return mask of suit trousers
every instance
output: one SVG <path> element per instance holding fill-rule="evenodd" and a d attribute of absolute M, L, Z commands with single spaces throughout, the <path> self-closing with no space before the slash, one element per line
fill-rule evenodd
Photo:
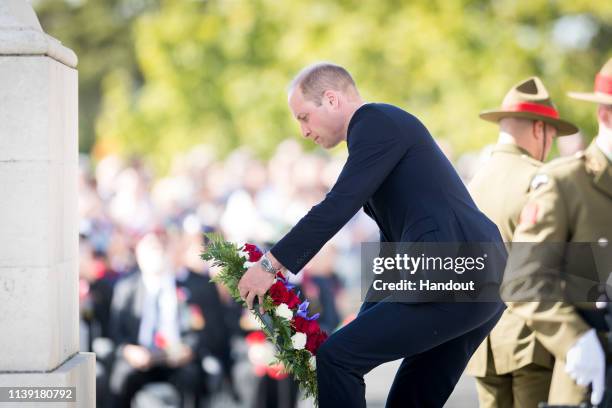
<path fill-rule="evenodd" d="M 437 408 L 442 407 L 452 392 L 473 353 L 495 325 L 506 307 L 503 303 L 422 303 L 414 304 L 387 302 L 365 302 L 356 319 L 329 337 L 317 352 L 317 376 L 319 396 L 319 404 L 321 408 L 339 407 L 366 408 L 364 375 L 381 364 L 403 358 L 392 385 L 386 403 L 387 408 Z"/>

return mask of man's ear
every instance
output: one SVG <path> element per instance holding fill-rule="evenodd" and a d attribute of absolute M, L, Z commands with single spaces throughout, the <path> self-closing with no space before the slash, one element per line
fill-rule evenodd
<path fill-rule="evenodd" d="M 544 130 L 545 124 L 542 120 L 537 120 L 533 122 L 534 136 L 537 140 L 541 140 L 544 136 Z"/>
<path fill-rule="evenodd" d="M 324 92 L 324 96 L 323 97 L 324 103 L 333 108 L 337 108 L 339 104 L 338 93 L 332 90 L 328 90 Z"/>

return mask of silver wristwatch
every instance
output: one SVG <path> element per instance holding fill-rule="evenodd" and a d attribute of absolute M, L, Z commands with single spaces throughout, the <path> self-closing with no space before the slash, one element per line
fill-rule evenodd
<path fill-rule="evenodd" d="M 260 260 L 261 265 L 265 271 L 269 273 L 274 275 L 277 273 L 277 269 L 273 266 L 271 261 L 270 260 L 267 256 L 267 254 L 264 254 Z"/>

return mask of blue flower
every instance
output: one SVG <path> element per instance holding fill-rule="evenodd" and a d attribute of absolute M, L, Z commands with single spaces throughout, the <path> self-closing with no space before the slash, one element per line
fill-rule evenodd
<path fill-rule="evenodd" d="M 319 318 L 320 314 L 318 313 L 310 317 L 307 316 L 309 303 L 306 299 L 298 306 L 298 310 L 296 313 L 296 315 L 301 317 L 307 320 L 315 320 Z"/>

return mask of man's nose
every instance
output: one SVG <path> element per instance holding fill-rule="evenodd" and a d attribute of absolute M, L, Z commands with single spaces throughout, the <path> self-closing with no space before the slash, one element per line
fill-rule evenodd
<path fill-rule="evenodd" d="M 310 136 L 311 132 L 309 129 L 303 126 L 302 127 L 302 133 L 305 138 L 308 138 Z"/>

